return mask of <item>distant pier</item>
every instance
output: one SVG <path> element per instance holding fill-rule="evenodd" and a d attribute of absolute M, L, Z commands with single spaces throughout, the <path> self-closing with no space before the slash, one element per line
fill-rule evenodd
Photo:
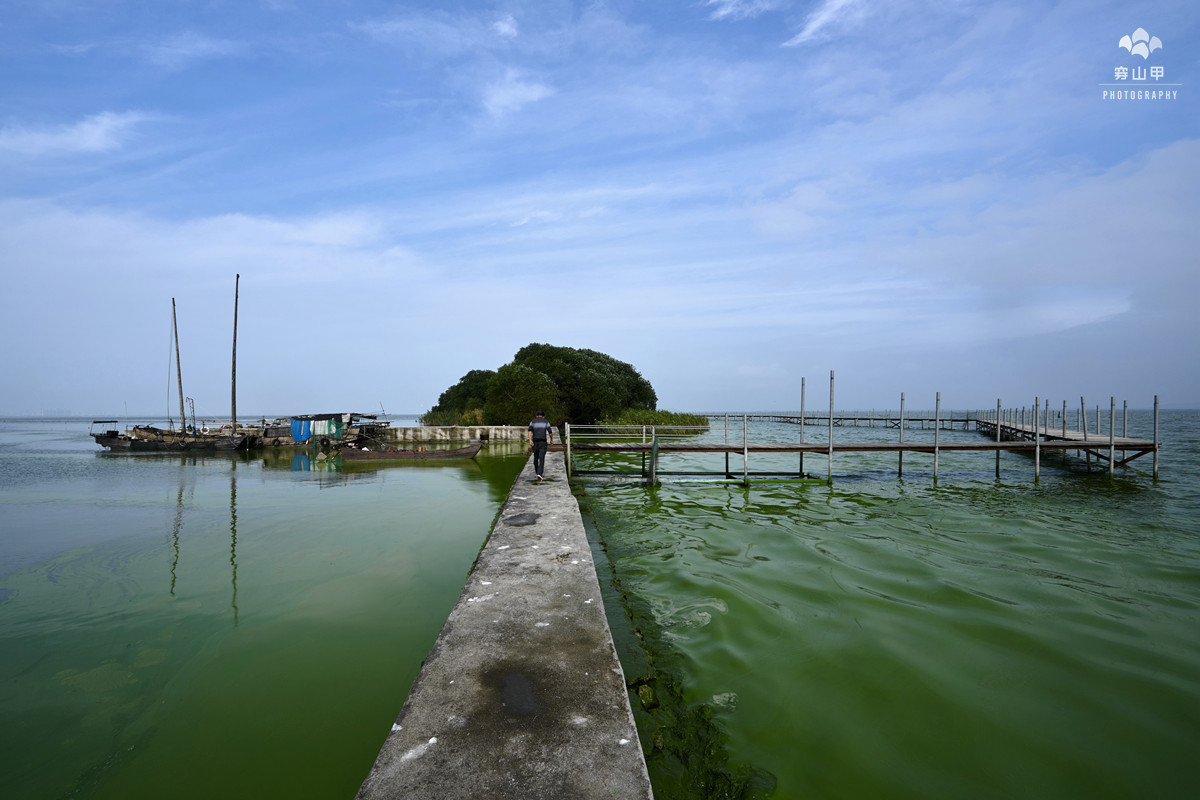
<path fill-rule="evenodd" d="M 1154 432 L 1152 440 L 1127 436 L 1128 406 L 1123 403 L 1121 436 L 1116 435 L 1118 420 L 1115 398 L 1110 398 L 1107 433 L 1100 433 L 1101 410 L 1097 406 L 1091 431 L 1086 400 L 1081 397 L 1075 429 L 1067 429 L 1068 407 L 1064 401 L 1061 414 L 1037 397 L 1031 407 L 1006 409 L 998 400 L 996 410 L 942 413 L 940 392 L 936 394 L 934 414 L 905 415 L 905 395 L 901 393 L 899 413 L 868 414 L 837 412 L 834 406 L 834 376 L 831 372 L 828 413 L 808 413 L 804 407 L 804 382 L 802 378 L 800 413 L 705 414 L 711 420 L 725 419 L 725 441 L 693 441 L 710 429 L 675 426 L 566 426 L 564 438 L 569 474 L 602 479 L 635 479 L 654 485 L 664 476 L 749 483 L 751 479 L 812 480 L 804 468 L 804 454 L 824 456 L 827 461 L 827 480 L 833 481 L 835 455 L 847 453 L 895 453 L 898 475 L 903 473 L 905 453 L 932 454 L 935 481 L 941 453 L 994 453 L 998 476 L 1001 452 L 1023 452 L 1033 455 L 1034 477 L 1040 477 L 1042 451 L 1074 452 L 1083 456 L 1089 466 L 1093 457 L 1110 472 L 1148 454 L 1153 456 L 1153 477 L 1158 477 L 1158 397 L 1154 396 Z M 641 469 L 579 470 L 573 455 L 583 453 L 641 454 Z M 664 470 L 659 458 L 665 454 L 702 454 L 725 454 L 725 470 Z M 750 419 L 797 425 L 799 442 L 750 442 L 746 433 Z M 750 454 L 798 454 L 797 469 L 790 471 L 750 471 Z M 898 430 L 897 440 L 838 440 L 835 429 L 861 425 Z M 941 441 L 940 431 L 972 427 L 986 438 L 975 441 Z M 929 427 L 934 439 L 905 440 L 905 430 Z M 730 441 L 729 420 L 741 423 L 742 442 Z M 823 441 L 805 441 L 805 429 L 824 431 Z M 733 456 L 741 456 L 741 471 L 730 462 Z"/>

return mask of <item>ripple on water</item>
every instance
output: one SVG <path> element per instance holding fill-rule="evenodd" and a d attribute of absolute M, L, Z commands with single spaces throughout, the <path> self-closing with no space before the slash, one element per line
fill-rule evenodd
<path fill-rule="evenodd" d="M 777 797 L 1012 797 L 1179 796 L 1197 778 L 1191 746 L 1200 721 L 1200 531 L 1188 503 L 1137 478 L 1116 483 L 1065 471 L 1040 481 L 979 479 L 978 471 L 951 485 L 892 480 L 836 481 L 834 486 L 665 486 L 658 489 L 588 487 L 589 500 L 611 561 L 627 592 L 639 598 L 668 633 L 691 700 L 712 705 L 730 735 L 733 755 L 778 776 Z"/>

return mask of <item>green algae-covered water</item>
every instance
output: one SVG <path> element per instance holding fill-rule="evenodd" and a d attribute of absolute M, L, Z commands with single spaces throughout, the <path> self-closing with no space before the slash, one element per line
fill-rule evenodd
<path fill-rule="evenodd" d="M 754 483 L 751 487 L 670 481 L 660 488 L 586 481 L 579 496 L 596 534 L 602 582 L 614 584 L 606 602 L 628 679 L 657 797 L 892 798 L 1193 797 L 1200 777 L 1200 414 L 1163 412 L 1161 480 L 1125 470 L 1115 477 L 1046 455 L 1037 484 L 1029 456 L 1005 455 L 997 478 L 992 456 L 942 456 L 935 485 L 930 456 L 907 455 L 899 480 L 894 456 L 838 456 L 833 484 Z M 295 453 L 274 457 L 114 456 L 97 452 L 80 420 L 19 420 L 0 423 L 0 796 L 7 798 L 352 797 L 369 768 L 525 457 L 487 452 L 471 463 L 391 466 L 344 472 Z M 751 438 L 794 442 L 795 427 L 752 422 Z M 752 457 L 751 469 L 793 470 L 796 456 Z M 1149 415 L 1132 415 L 1130 434 L 1149 437 Z M 884 430 L 838 429 L 842 437 L 879 438 Z M 825 459 L 808 455 L 805 470 L 824 477 Z M 941 438 L 979 438 L 973 431 L 941 432 Z M 687 469 L 714 468 L 697 456 Z"/>
<path fill-rule="evenodd" d="M 373 761 L 525 458 L 493 455 L 469 462 L 355 467 L 345 473 L 300 454 L 261 456 L 105 455 L 87 437 L 87 420 L 16 420 L 0 426 L 0 797 L 14 798 L 352 798 Z"/>
<path fill-rule="evenodd" d="M 1163 412 L 1160 481 L 1129 471 L 1086 473 L 1086 462 L 1043 456 L 1041 480 L 1034 483 L 1032 457 L 1006 454 L 997 478 L 994 455 L 942 456 L 937 484 L 932 480 L 932 456 L 905 455 L 903 479 L 897 479 L 896 456 L 837 456 L 832 485 L 758 483 L 745 487 L 677 482 L 654 488 L 586 481 L 583 498 L 616 576 L 609 604 L 632 613 L 631 629 L 616 633 L 628 677 L 641 693 L 633 699 L 657 797 L 892 798 L 1192 798 L 1200 785 L 1200 414 Z M 797 441 L 794 426 L 752 422 L 750 439 Z M 751 469 L 794 468 L 796 456 L 752 456 Z M 1151 438 L 1149 414 L 1132 414 L 1129 434 Z M 835 431 L 839 439 L 889 436 L 877 428 Z M 703 468 L 703 457 L 689 456 L 661 467 Z M 810 457 L 805 469 L 825 477 L 826 459 Z M 973 432 L 941 432 L 942 439 L 979 437 Z M 1150 471 L 1149 456 L 1135 465 Z"/>

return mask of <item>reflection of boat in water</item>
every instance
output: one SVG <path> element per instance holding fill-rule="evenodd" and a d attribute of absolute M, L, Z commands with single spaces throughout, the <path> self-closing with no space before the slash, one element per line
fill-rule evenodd
<path fill-rule="evenodd" d="M 479 443 L 474 443 L 468 446 L 452 449 L 403 449 L 375 447 L 367 447 L 361 448 L 351 445 L 340 448 L 338 452 L 344 461 L 365 462 L 419 461 L 441 459 L 473 459 L 483 446 Z"/>

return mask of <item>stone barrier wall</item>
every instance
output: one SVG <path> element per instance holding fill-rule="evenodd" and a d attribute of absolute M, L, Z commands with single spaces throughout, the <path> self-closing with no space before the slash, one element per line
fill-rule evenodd
<path fill-rule="evenodd" d="M 383 430 L 387 441 L 402 442 L 466 442 L 474 440 L 489 442 L 502 441 L 522 441 L 526 438 L 527 426 L 421 426 L 417 427 L 390 427 Z"/>

